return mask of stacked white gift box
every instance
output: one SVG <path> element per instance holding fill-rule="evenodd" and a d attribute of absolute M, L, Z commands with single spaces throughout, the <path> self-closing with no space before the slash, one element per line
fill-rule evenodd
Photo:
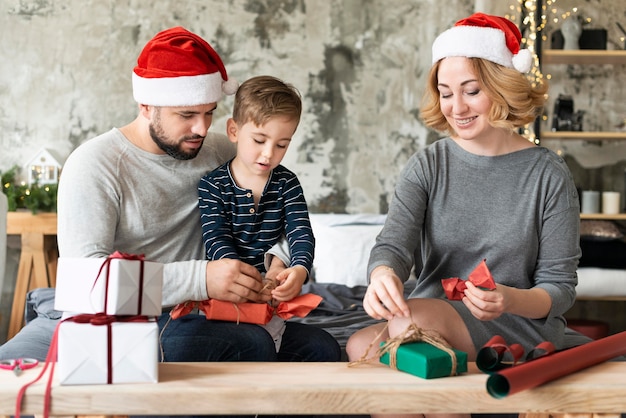
<path fill-rule="evenodd" d="M 59 258 L 58 262 L 55 298 L 55 309 L 65 313 L 57 331 L 57 370 L 59 382 L 63 385 L 86 384 L 106 384 L 152 382 L 158 382 L 159 334 L 156 318 L 162 311 L 163 264 L 144 260 L 142 256 L 129 255 L 117 252 L 106 258 Z"/>

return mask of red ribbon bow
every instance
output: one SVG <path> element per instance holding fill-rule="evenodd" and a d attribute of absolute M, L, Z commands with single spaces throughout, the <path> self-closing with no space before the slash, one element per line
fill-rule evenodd
<path fill-rule="evenodd" d="M 70 317 L 65 319 L 64 321 L 79 323 L 88 323 L 95 326 L 102 325 L 106 325 L 110 324 L 114 322 L 148 322 L 148 316 L 138 315 L 133 316 L 123 315 L 120 316 L 116 315 L 109 315 L 102 313 L 97 313 L 95 314 L 81 314 Z"/>
<path fill-rule="evenodd" d="M 486 290 L 494 290 L 496 286 L 495 282 L 486 264 L 486 260 L 484 258 L 475 269 L 469 274 L 468 279 L 471 283 L 480 288 Z M 467 287 L 465 280 L 455 277 L 441 280 L 446 296 L 449 300 L 462 300 L 465 291 Z"/>

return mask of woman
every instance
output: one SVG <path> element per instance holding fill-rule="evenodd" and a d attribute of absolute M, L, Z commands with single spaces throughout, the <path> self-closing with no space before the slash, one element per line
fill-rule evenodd
<path fill-rule="evenodd" d="M 421 113 L 426 125 L 450 135 L 411 156 L 398 181 L 386 223 L 371 252 L 368 269 L 370 283 L 364 297 L 364 308 L 371 317 L 388 321 L 362 329 L 352 335 L 347 344 L 348 355 L 351 361 L 374 356 L 381 340 L 400 336 L 412 323 L 420 328 L 436 330 L 452 347 L 467 353 L 469 361 L 474 361 L 478 350 L 494 335 L 501 335 L 508 343 L 520 343 L 527 352 L 547 339 L 563 349 L 566 324 L 563 315 L 575 302 L 576 270 L 579 257 L 579 200 L 572 177 L 563 160 L 550 150 L 536 146 L 515 131 L 534 120 L 545 102 L 546 85 L 533 86 L 523 73 L 530 69 L 531 56 L 528 50 L 520 50 L 520 32 L 513 23 L 501 17 L 477 13 L 461 21 L 438 37 L 433 44 L 433 64 Z M 447 300 L 440 280 L 453 277 L 466 278 L 483 259 L 496 282 L 495 290 L 484 290 L 467 281 L 462 300 Z M 416 287 L 407 301 L 403 297 L 403 285 L 414 263 L 419 266 Z"/>

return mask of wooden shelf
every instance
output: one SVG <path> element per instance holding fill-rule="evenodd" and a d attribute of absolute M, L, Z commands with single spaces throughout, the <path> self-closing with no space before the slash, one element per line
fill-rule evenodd
<path fill-rule="evenodd" d="M 626 213 L 612 214 L 612 215 L 600 213 L 590 214 L 582 214 L 581 212 L 580 216 L 581 220 L 626 220 Z"/>
<path fill-rule="evenodd" d="M 591 141 L 614 140 L 626 140 L 626 132 L 603 132 L 557 131 L 543 131 L 541 134 L 541 140 L 557 139 L 566 140 L 584 140 Z"/>
<path fill-rule="evenodd" d="M 626 50 L 564 50 L 546 49 L 542 51 L 541 64 L 609 64 L 613 65 L 620 64 L 626 64 Z"/>

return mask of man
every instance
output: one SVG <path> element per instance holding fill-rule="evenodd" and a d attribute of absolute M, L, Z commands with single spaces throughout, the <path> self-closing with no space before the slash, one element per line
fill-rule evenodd
<path fill-rule="evenodd" d="M 208 132 L 217 103 L 224 93 L 234 94 L 238 85 L 229 79 L 220 57 L 206 41 L 180 26 L 159 32 L 142 50 L 132 76 L 134 97 L 140 107 L 136 119 L 120 129 L 115 128 L 81 145 L 67 159 L 61 178 L 58 194 L 58 241 L 60 257 L 105 257 L 116 251 L 134 254 L 144 254 L 147 260 L 164 263 L 163 313 L 158 321 L 162 330 L 169 317 L 167 308 L 188 300 L 218 299 L 234 302 L 267 302 L 271 296 L 262 290 L 262 279 L 256 268 L 237 260 L 204 261 L 197 191 L 198 180 L 206 173 L 232 157 L 235 150 L 225 136 Z M 170 322 L 161 334 L 163 361 L 334 361 L 340 360 L 340 348 L 332 336 L 319 328 L 290 322 L 283 338 L 283 346 L 277 354 L 273 340 L 263 328 L 250 324 L 207 321 L 204 316 L 192 314 Z M 31 357 L 44 360 L 57 319 L 38 317 L 0 349 L 0 358 Z M 270 272 L 284 267 L 279 257 L 274 257 Z"/>

